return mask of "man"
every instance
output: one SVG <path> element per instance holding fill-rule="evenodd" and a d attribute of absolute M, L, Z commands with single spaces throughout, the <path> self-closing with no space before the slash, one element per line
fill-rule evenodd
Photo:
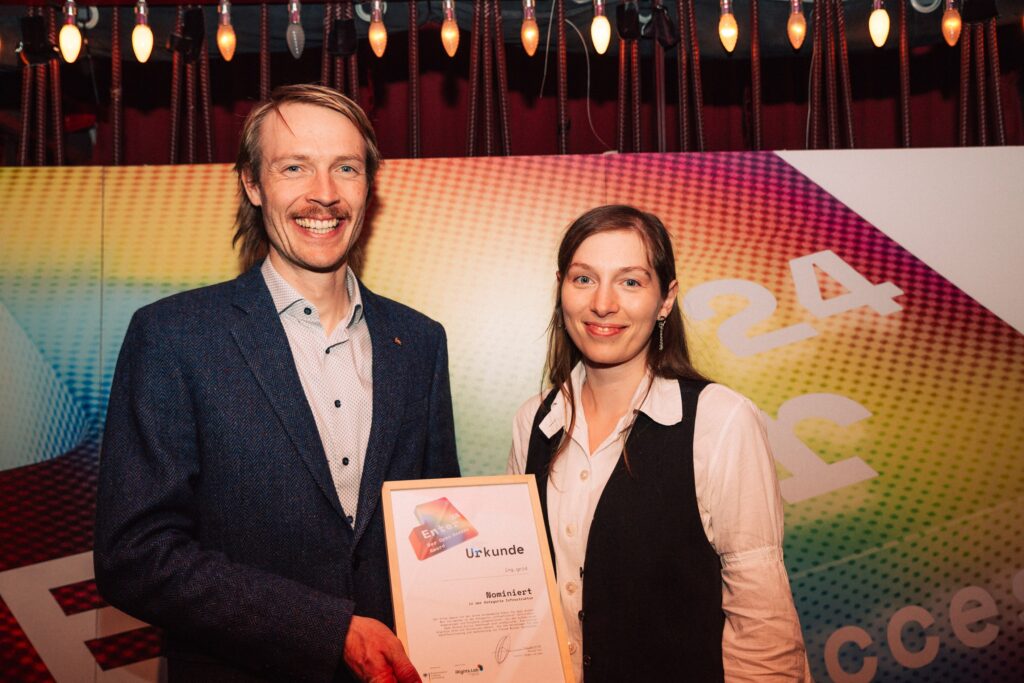
<path fill-rule="evenodd" d="M 359 106 L 331 89 L 304 85 L 280 88 L 246 119 L 236 168 L 242 189 L 236 238 L 249 269 L 236 280 L 170 297 L 138 311 L 129 326 L 113 380 L 100 468 L 95 551 L 96 576 L 100 591 L 113 605 L 164 629 L 170 681 L 347 680 L 420 681 L 394 634 L 380 493 L 384 480 L 458 476 L 444 332 L 440 325 L 363 287 L 349 268 L 350 253 L 360 233 L 379 158 L 374 132 Z"/>

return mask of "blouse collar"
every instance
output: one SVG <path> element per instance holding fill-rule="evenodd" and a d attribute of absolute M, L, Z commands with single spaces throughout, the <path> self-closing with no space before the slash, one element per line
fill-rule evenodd
<path fill-rule="evenodd" d="M 639 402 L 638 410 L 654 421 L 665 426 L 669 426 L 679 423 L 683 418 L 681 398 L 678 381 L 659 377 L 652 377 L 649 373 L 640 383 L 630 404 L 636 407 Z M 540 422 L 539 429 L 549 439 L 566 426 L 567 415 L 564 392 L 559 391 L 554 398 L 548 415 Z M 581 390 L 586 378 L 586 368 L 581 361 L 574 368 L 570 377 L 576 404 L 577 418 L 582 415 Z M 646 390 L 650 383 L 650 391 Z"/>

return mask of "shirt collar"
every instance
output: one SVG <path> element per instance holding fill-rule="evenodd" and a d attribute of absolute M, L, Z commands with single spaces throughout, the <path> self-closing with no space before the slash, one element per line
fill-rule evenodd
<path fill-rule="evenodd" d="M 280 315 L 299 304 L 306 304 L 312 306 L 294 287 L 283 278 L 273 265 L 268 256 L 261 265 L 261 272 L 271 294 L 275 309 Z M 351 269 L 346 264 L 345 269 L 345 283 L 350 302 L 349 317 L 344 327 L 349 328 L 362 321 L 364 313 L 360 287 L 357 279 Z"/>
<path fill-rule="evenodd" d="M 678 381 L 659 377 L 653 377 L 650 390 L 646 392 L 648 378 L 641 382 L 633 399 L 633 404 L 640 402 L 638 410 L 654 421 L 665 426 L 669 426 L 679 423 L 683 416 L 682 403 Z M 550 412 L 540 423 L 539 428 L 546 437 L 551 437 L 566 426 L 567 412 L 565 406 L 565 396 L 560 390 L 553 400 Z M 582 413 L 580 401 L 581 391 L 586 375 L 586 367 L 580 361 L 571 373 L 570 380 L 576 400 L 577 421 Z"/>

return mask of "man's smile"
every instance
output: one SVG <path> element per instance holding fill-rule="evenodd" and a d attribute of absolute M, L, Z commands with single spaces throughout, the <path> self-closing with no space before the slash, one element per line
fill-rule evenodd
<path fill-rule="evenodd" d="M 308 231 L 319 235 L 326 234 L 337 228 L 340 222 L 340 217 L 334 217 L 323 219 L 297 217 L 294 219 L 296 224 Z"/>

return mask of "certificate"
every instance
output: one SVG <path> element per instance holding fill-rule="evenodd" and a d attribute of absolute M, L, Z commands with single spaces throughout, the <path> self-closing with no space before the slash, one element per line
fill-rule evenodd
<path fill-rule="evenodd" d="M 573 683 L 566 633 L 534 476 L 519 475 L 388 482 L 382 487 L 390 573 L 397 634 L 423 681 L 447 681 Z"/>

